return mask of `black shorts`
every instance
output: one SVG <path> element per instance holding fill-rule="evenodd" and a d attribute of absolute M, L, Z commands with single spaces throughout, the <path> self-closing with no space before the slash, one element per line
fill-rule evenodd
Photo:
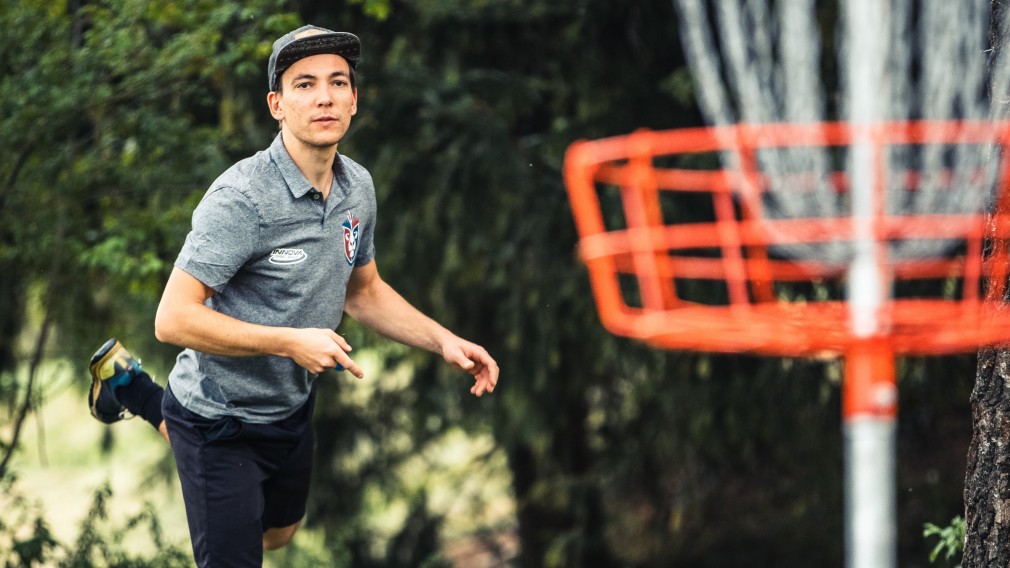
<path fill-rule="evenodd" d="M 315 388 L 304 406 L 288 418 L 269 424 L 252 424 L 230 417 L 215 420 L 202 417 L 184 408 L 166 387 L 162 408 L 181 483 L 195 560 L 199 567 L 262 567 L 262 536 L 267 529 L 290 526 L 301 520 L 305 512 L 312 466 L 314 437 L 311 422 L 315 398 Z"/>

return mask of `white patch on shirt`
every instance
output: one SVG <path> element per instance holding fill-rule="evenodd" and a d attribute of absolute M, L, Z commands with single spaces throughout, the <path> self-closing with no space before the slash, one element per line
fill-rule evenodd
<path fill-rule="evenodd" d="M 307 254 L 301 249 L 291 249 L 279 248 L 273 250 L 270 255 L 269 260 L 270 263 L 281 265 L 289 265 L 303 262 L 307 258 Z"/>

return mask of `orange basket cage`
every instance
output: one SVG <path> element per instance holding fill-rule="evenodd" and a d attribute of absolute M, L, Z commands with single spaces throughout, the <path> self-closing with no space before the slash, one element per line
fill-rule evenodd
<path fill-rule="evenodd" d="M 842 415 L 845 426 L 847 566 L 892 566 L 896 560 L 895 440 L 897 408 L 896 355 L 958 353 L 1010 341 L 1010 318 L 999 312 L 1007 296 L 1009 195 L 1007 154 L 994 155 L 996 178 L 979 166 L 963 171 L 935 170 L 890 172 L 886 153 L 893 147 L 934 145 L 941 153 L 954 147 L 967 151 L 1006 147 L 1010 123 L 948 121 L 854 124 L 846 123 L 743 125 L 658 132 L 642 131 L 626 136 L 572 144 L 566 156 L 564 175 L 578 231 L 580 256 L 587 266 L 600 317 L 608 330 L 663 348 L 704 351 L 745 352 L 779 356 L 841 356 L 845 359 L 842 389 Z M 810 186 L 811 175 L 777 179 L 760 171 L 761 151 L 804 147 L 825 149 L 829 164 L 849 149 L 857 150 L 859 186 L 846 196 L 851 181 L 843 171 L 831 171 Z M 954 209 L 969 213 L 887 213 L 886 197 L 918 197 L 885 193 L 896 183 L 900 192 L 939 189 L 951 195 L 930 194 L 930 198 L 961 199 L 981 180 L 988 201 Z M 780 219 L 765 207 L 793 198 L 834 199 L 832 207 L 858 197 L 859 212 Z M 683 169 L 667 165 L 689 163 L 719 164 L 719 152 L 735 152 L 735 168 Z M 818 194 L 790 194 L 810 187 L 818 188 Z M 900 247 L 922 244 L 909 256 Z M 769 182 L 790 181 L 774 189 Z"/>
<path fill-rule="evenodd" d="M 572 143 L 566 155 L 564 175 L 579 236 L 579 254 L 588 269 L 600 317 L 606 329 L 662 348 L 722 352 L 749 352 L 780 356 L 844 355 L 860 340 L 851 330 L 849 308 L 844 298 L 818 299 L 809 293 L 800 299 L 782 299 L 781 286 L 843 282 L 846 272 L 838 264 L 814 259 L 790 260 L 776 254 L 775 248 L 854 239 L 854 217 L 775 219 L 763 217 L 760 195 L 765 189 L 756 154 L 766 148 L 850 146 L 857 135 L 878 157 L 891 146 L 937 144 L 1005 147 L 1010 131 L 1010 123 L 951 121 L 914 121 L 856 126 L 846 123 L 743 125 L 662 131 L 639 131 L 627 136 Z M 875 213 L 872 222 L 876 242 L 945 240 L 961 243 L 956 255 L 939 252 L 927 258 L 891 262 L 881 268 L 896 289 L 903 282 L 934 280 L 950 283 L 934 296 L 885 297 L 877 315 L 884 324 L 872 341 L 890 354 L 939 354 L 971 351 L 982 345 L 1010 341 L 1010 317 L 993 317 L 994 307 L 1003 300 L 1007 281 L 1008 157 L 1000 155 L 993 211 L 962 214 L 886 214 L 884 205 L 886 171 L 874 172 Z M 740 168 L 680 169 L 656 164 L 730 150 L 738 154 Z M 709 220 L 677 223 L 663 219 L 677 197 L 702 198 L 712 213 Z M 693 299 L 682 292 L 692 284 L 722 291 L 723 302 Z M 844 171 L 829 174 L 838 191 L 845 191 L 848 183 Z M 623 227 L 608 229 L 605 219 L 612 223 L 623 208 Z M 601 194 L 610 189 L 612 206 L 601 206 Z M 913 186 L 919 172 L 907 171 L 905 177 Z"/>

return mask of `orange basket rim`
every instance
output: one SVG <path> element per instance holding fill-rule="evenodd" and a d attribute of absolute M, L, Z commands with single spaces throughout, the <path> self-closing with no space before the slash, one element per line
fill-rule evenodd
<path fill-rule="evenodd" d="M 655 206 L 647 204 L 657 188 L 629 189 L 624 186 L 656 184 L 653 156 L 796 146 L 843 146 L 860 142 L 878 146 L 937 144 L 1006 144 L 1010 139 L 1010 121 L 926 120 L 855 124 L 844 122 L 741 124 L 656 131 L 642 130 L 626 135 L 573 143 L 566 154 L 564 175 L 579 236 L 579 255 L 588 268 L 600 317 L 609 331 L 670 349 L 736 352 L 805 356 L 843 352 L 855 342 L 866 340 L 852 331 L 850 309 L 845 301 L 782 302 L 771 296 L 756 300 L 752 291 L 762 281 L 814 282 L 845 271 L 835 263 L 778 261 L 749 253 L 755 247 L 815 243 L 847 238 L 852 218 L 772 220 L 766 219 L 727 219 L 674 226 L 655 221 Z M 882 267 L 902 278 L 957 277 L 967 292 L 960 298 L 885 298 L 876 314 L 882 323 L 874 340 L 889 343 L 897 353 L 930 354 L 966 352 L 985 344 L 1010 342 L 1010 319 L 993 316 L 1001 312 L 1006 283 L 1010 225 L 1000 211 L 1010 211 L 1010 201 L 1005 194 L 1010 168 L 1002 167 L 995 214 L 946 215 L 933 213 L 881 216 L 875 219 L 878 239 L 935 238 L 964 239 L 968 244 L 962 259 L 926 258 Z M 710 305 L 678 299 L 667 282 L 686 277 L 724 281 L 727 287 L 742 287 L 744 300 L 731 300 L 725 305 Z M 595 186 L 599 176 L 621 184 L 624 213 L 639 220 L 619 230 L 606 230 Z M 671 170 L 664 181 L 677 180 L 686 190 L 728 195 L 730 186 L 719 181 L 722 170 Z M 693 259 L 671 256 L 670 252 L 706 248 L 740 251 L 735 258 Z M 639 280 L 644 306 L 631 306 L 624 300 L 618 280 L 622 274 Z M 770 225 L 791 222 L 792 243 L 770 240 Z M 982 244 L 987 237 L 1002 244 L 983 261 Z M 611 177 L 627 175 L 634 183 Z M 607 170 L 608 164 L 616 164 L 619 170 Z"/>

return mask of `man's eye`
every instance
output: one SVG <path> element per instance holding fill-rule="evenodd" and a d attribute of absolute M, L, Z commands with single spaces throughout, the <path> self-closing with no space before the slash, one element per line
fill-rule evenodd
<path fill-rule="evenodd" d="M 340 87 L 348 85 L 347 81 L 343 80 L 336 80 L 331 83 L 335 86 L 339 86 Z"/>
<path fill-rule="evenodd" d="M 306 82 L 301 82 L 303 83 L 297 83 L 295 86 L 296 89 L 301 89 L 306 88 L 310 86 L 310 83 Z"/>

